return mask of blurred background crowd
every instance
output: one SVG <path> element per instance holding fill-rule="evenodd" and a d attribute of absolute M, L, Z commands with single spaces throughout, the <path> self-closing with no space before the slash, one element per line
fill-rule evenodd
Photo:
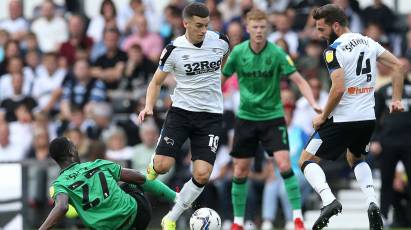
<path fill-rule="evenodd" d="M 172 76 L 168 77 L 157 102 L 154 117 L 141 124 L 137 123 L 137 113 L 144 108 L 146 88 L 156 69 L 159 58 L 165 45 L 185 32 L 181 18 L 182 9 L 190 1 L 182 0 L 157 1 L 141 0 L 128 0 L 119 5 L 111 0 L 90 0 L 42 1 L 31 10 L 29 18 L 23 14 L 24 0 L 9 0 L 7 4 L 8 16 L 0 21 L 0 162 L 30 162 L 29 179 L 28 206 L 32 212 L 26 221 L 29 227 L 38 227 L 52 206 L 46 190 L 59 171 L 48 156 L 48 144 L 51 139 L 63 135 L 69 137 L 76 145 L 82 160 L 108 159 L 144 172 L 154 150 L 167 109 L 171 106 L 170 96 L 176 83 Z M 324 107 L 331 81 L 321 55 L 327 44 L 319 40 L 316 34 L 314 20 L 309 16 L 313 8 L 331 2 L 340 5 L 348 15 L 350 31 L 363 33 L 377 41 L 401 59 L 409 75 L 411 55 L 411 14 L 403 13 L 386 5 L 380 0 L 373 0 L 365 8 L 355 0 L 204 0 L 210 11 L 210 29 L 227 34 L 231 48 L 247 39 L 244 23 L 244 15 L 254 6 L 267 12 L 271 25 L 268 40 L 277 44 L 289 53 L 301 73 L 308 81 L 320 105 Z M 377 178 L 381 178 L 381 194 L 382 212 L 388 218 L 390 207 L 395 206 L 391 219 L 393 226 L 411 226 L 410 190 L 406 173 L 411 171 L 410 121 L 396 120 L 395 132 L 390 133 L 384 132 L 391 123 L 384 123 L 385 101 L 382 97 L 379 119 L 379 126 L 371 145 L 371 153 L 368 160 L 372 165 Z M 291 212 L 281 178 L 274 165 L 261 150 L 254 163 L 247 206 L 246 219 L 255 225 L 271 222 L 278 227 L 284 226 L 291 218 Z M 231 176 L 231 160 L 229 156 L 233 134 L 234 119 L 239 99 L 237 78 L 233 76 L 223 86 L 225 132 L 209 185 L 198 201 L 197 207 L 208 206 L 218 211 L 227 227 L 232 217 L 230 196 Z M 300 172 L 296 161 L 305 143 L 313 131 L 311 121 L 315 114 L 305 99 L 301 97 L 285 77 L 281 85 L 290 142 L 290 152 L 295 171 Z M 160 179 L 173 188 L 177 188 L 190 177 L 190 149 L 186 147 L 181 150 L 175 168 Z M 324 169 L 334 189 L 350 188 L 352 173 L 343 158 Z M 318 197 L 311 193 L 310 187 L 299 172 L 303 192 L 304 210 L 318 209 Z M 377 89 L 390 84 L 390 70 L 378 65 Z M 394 168 L 395 173 L 381 174 L 382 160 L 386 154 L 390 154 L 389 169 Z M 86 16 L 85 5 L 97 8 L 99 13 L 91 18 Z M 165 214 L 155 209 L 167 204 L 153 200 L 154 216 Z M 384 143 L 386 135 L 401 141 Z M 406 101 L 406 114 L 410 119 L 408 107 L 411 103 L 410 99 Z M 410 146 L 401 150 L 391 150 L 402 145 Z M 64 225 L 78 224 L 74 219 Z M 184 226 L 186 219 L 182 218 L 180 226 Z M 159 1 L 163 7 L 158 8 Z"/>

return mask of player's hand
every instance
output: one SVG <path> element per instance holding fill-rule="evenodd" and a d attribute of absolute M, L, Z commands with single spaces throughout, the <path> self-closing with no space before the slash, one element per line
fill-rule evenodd
<path fill-rule="evenodd" d="M 316 103 L 313 107 L 314 111 L 318 114 L 321 114 L 323 112 L 321 107 L 317 104 Z"/>
<path fill-rule="evenodd" d="M 395 100 L 397 101 L 392 101 L 390 104 L 390 113 L 398 112 L 402 112 L 404 111 L 404 107 L 401 101 L 399 100 Z"/>
<path fill-rule="evenodd" d="M 153 114 L 153 109 L 152 109 L 145 107 L 139 114 L 138 119 L 138 123 L 141 124 L 144 120 L 146 116 L 152 116 Z"/>
<path fill-rule="evenodd" d="M 326 121 L 326 117 L 325 119 L 322 114 L 319 114 L 315 116 L 313 120 L 313 128 L 316 130 L 318 130 L 322 124 Z"/>

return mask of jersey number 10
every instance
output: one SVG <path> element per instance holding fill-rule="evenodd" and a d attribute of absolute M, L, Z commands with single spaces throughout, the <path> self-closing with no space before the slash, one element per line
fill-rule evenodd
<path fill-rule="evenodd" d="M 367 77 L 366 81 L 369 82 L 370 82 L 372 77 L 371 72 L 370 60 L 368 57 L 365 61 L 365 67 L 363 67 L 364 52 L 361 52 L 357 62 L 356 73 L 357 76 L 361 75 L 366 74 Z"/>
<path fill-rule="evenodd" d="M 100 203 L 100 199 L 99 198 L 93 199 L 95 200 L 90 201 L 89 196 L 90 191 L 89 190 L 89 185 L 85 183 L 85 182 L 81 180 L 76 182 L 69 186 L 69 190 L 73 190 L 81 186 L 83 195 L 82 202 L 82 207 L 85 211 L 91 208 L 96 206 Z M 105 199 L 110 195 L 105 175 L 104 174 L 98 167 L 87 172 L 85 176 L 87 178 L 91 178 L 94 174 L 98 172 L 98 174 L 103 193 L 104 199 Z"/>

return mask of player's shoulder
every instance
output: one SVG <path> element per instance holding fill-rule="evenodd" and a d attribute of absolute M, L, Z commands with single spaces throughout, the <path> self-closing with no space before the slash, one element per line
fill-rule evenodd
<path fill-rule="evenodd" d="M 272 53 L 280 55 L 287 55 L 286 51 L 282 48 L 276 44 L 272 42 L 267 41 L 267 46 L 266 50 Z"/>
<path fill-rule="evenodd" d="M 87 166 L 96 167 L 102 166 L 104 165 L 108 165 L 115 164 L 114 162 L 107 160 L 99 159 L 94 160 L 96 161 L 90 162 L 88 162 L 84 163 L 89 165 Z"/>
<path fill-rule="evenodd" d="M 205 38 L 203 38 L 207 41 L 216 42 L 222 42 L 228 45 L 229 45 L 229 40 L 227 36 L 225 34 L 218 32 L 210 30 L 209 29 L 206 33 Z"/>

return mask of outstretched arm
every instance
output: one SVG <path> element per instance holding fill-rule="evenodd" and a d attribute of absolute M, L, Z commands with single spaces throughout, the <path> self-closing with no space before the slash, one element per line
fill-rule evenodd
<path fill-rule="evenodd" d="M 56 197 L 55 205 L 54 207 L 44 222 L 39 229 L 40 230 L 45 230 L 50 229 L 58 223 L 65 215 L 68 209 L 68 195 L 63 193 L 59 193 Z"/>
<path fill-rule="evenodd" d="M 321 113 L 322 111 L 321 107 L 316 102 L 312 92 L 311 88 L 307 82 L 301 75 L 298 71 L 295 71 L 295 72 L 291 74 L 289 78 L 297 85 L 299 89 L 302 94 L 317 113 Z"/>

